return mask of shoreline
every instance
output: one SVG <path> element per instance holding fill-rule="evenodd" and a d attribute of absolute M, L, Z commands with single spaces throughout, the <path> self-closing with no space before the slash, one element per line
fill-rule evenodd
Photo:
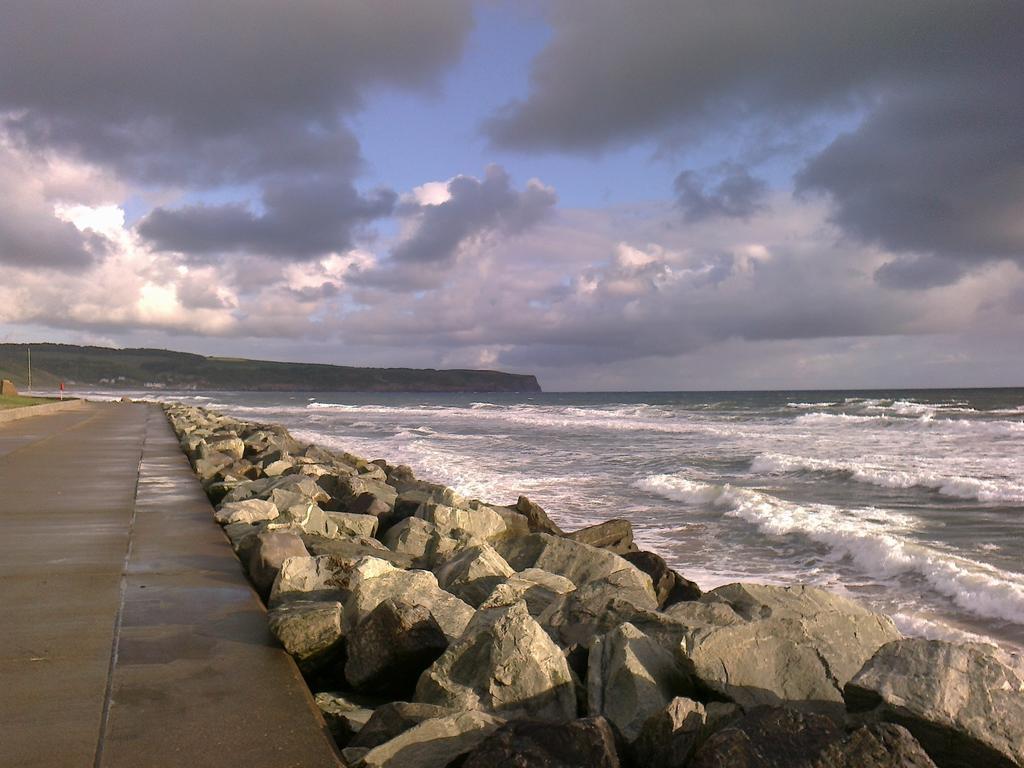
<path fill-rule="evenodd" d="M 655 764 L 686 718 L 699 720 L 682 766 L 755 729 L 755 712 L 767 706 L 777 715 L 833 725 L 831 747 L 846 755 L 860 743 L 898 743 L 909 751 L 923 747 L 939 765 L 955 765 L 957 747 L 939 747 L 928 734 L 936 718 L 922 691 L 916 718 L 896 718 L 910 730 L 893 736 L 894 705 L 887 697 L 894 680 L 907 684 L 913 664 L 959 654 L 964 664 L 1003 678 L 1010 690 L 1011 729 L 1024 729 L 1024 683 L 989 650 L 937 641 L 903 639 L 889 618 L 818 588 L 727 585 L 705 594 L 653 553 L 637 553 L 628 521 L 610 521 L 567 535 L 525 496 L 511 508 L 463 498 L 448 488 L 414 478 L 410 469 L 300 443 L 280 426 L 239 421 L 190 406 L 164 406 L 233 546 L 269 607 L 271 628 L 300 664 L 350 765 L 403 765 L 385 756 L 405 743 L 437 744 L 437 728 L 459 731 L 460 758 L 522 736 L 524 715 L 588 732 L 588 744 L 623 765 Z M 946 735 L 1013 765 L 1024 765 L 1024 757 L 988 733 L 970 733 L 956 720 L 944 724 Z M 506 670 L 514 659 L 531 673 L 514 677 L 495 699 L 493 663 Z M 750 643 L 764 652 L 754 665 L 740 651 Z M 531 653 L 525 654 L 515 646 L 528 637 Z"/>

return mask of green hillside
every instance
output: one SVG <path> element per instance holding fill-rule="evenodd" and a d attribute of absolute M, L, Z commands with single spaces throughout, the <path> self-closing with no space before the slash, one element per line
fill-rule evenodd
<path fill-rule="evenodd" d="M 275 391 L 472 392 L 538 392 L 540 388 L 535 377 L 494 371 L 457 369 L 445 370 L 397 368 L 370 368 L 249 360 L 235 358 L 213 357 L 156 349 L 116 349 L 58 344 L 0 344 L 0 377 L 9 378 L 21 389 L 27 388 L 27 352 L 31 346 L 33 389 L 54 388 L 63 380 L 70 386 L 134 389 L 150 386 L 180 389 Z"/>

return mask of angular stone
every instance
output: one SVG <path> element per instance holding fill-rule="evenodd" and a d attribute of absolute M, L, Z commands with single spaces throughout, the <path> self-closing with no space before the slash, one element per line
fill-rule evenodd
<path fill-rule="evenodd" d="M 373 538 L 377 532 L 379 521 L 377 517 L 372 515 L 356 514 L 341 512 L 326 512 L 328 518 L 335 523 L 341 532 L 348 535 Z"/>
<path fill-rule="evenodd" d="M 350 578 L 349 585 L 351 592 L 345 604 L 347 628 L 352 629 L 383 601 L 388 598 L 427 608 L 450 641 L 460 636 L 475 613 L 468 604 L 440 588 L 434 575 L 430 572 L 414 570 L 407 571 L 392 569 L 374 576 L 356 581 Z"/>
<path fill-rule="evenodd" d="M 603 578 L 586 583 L 551 604 L 539 619 L 542 624 L 563 647 L 568 648 L 574 645 L 589 647 L 595 636 L 629 620 L 638 626 L 639 621 L 657 624 L 660 628 L 670 628 L 673 634 L 667 646 L 675 647 L 685 634 L 685 628 L 657 613 L 657 603 L 648 589 L 638 589 L 633 573 L 624 570 L 614 572 Z"/>
<path fill-rule="evenodd" d="M 220 508 L 215 511 L 215 520 L 222 525 L 234 523 L 252 523 L 275 519 L 279 514 L 279 510 L 270 502 L 265 500 L 251 499 L 245 501 L 222 504 Z"/>
<path fill-rule="evenodd" d="M 547 720 L 563 721 L 575 718 L 577 709 L 574 687 L 565 657 L 540 626 L 529 614 L 524 603 L 477 612 L 461 637 L 421 676 L 416 689 L 415 701 L 461 709 L 478 709 L 509 717 L 528 717 Z"/>
<path fill-rule="evenodd" d="M 699 600 L 704 604 L 724 603 L 747 622 L 730 626 L 693 629 L 682 642 L 688 672 L 709 689 L 744 707 L 786 704 L 790 706 L 841 713 L 842 687 L 882 644 L 901 637 L 890 619 L 846 598 L 817 588 L 735 584 L 713 590 Z"/>
<path fill-rule="evenodd" d="M 648 718 L 663 709 L 677 696 L 686 691 L 686 681 L 674 656 L 631 624 L 626 623 L 595 639 L 591 647 L 587 678 L 587 693 L 588 711 L 592 716 L 603 715 L 614 725 L 627 741 L 635 740 Z"/>
<path fill-rule="evenodd" d="M 485 540 L 504 534 L 506 530 L 505 524 L 501 516 L 489 508 L 485 507 L 471 510 L 429 502 L 422 505 L 416 512 L 416 516 L 433 524 L 437 530 L 445 534 L 462 533 Z"/>
<path fill-rule="evenodd" d="M 612 519 L 567 534 L 567 538 L 622 555 L 636 550 L 631 523 L 627 520 L 621 519 Z"/>
<path fill-rule="evenodd" d="M 440 586 L 474 607 L 479 606 L 491 593 L 498 584 L 515 573 L 505 560 L 489 545 L 483 544 L 462 549 L 451 559 L 433 570 Z"/>
<path fill-rule="evenodd" d="M 360 756 L 359 761 L 351 764 L 356 768 L 439 768 L 470 752 L 503 722 L 500 718 L 478 711 L 468 711 L 424 721 Z"/>
<path fill-rule="evenodd" d="M 519 571 L 529 568 L 537 568 L 566 577 L 578 586 L 605 578 L 613 573 L 623 571 L 619 583 L 629 588 L 647 592 L 652 601 L 656 600 L 650 578 L 619 556 L 613 553 L 570 540 L 541 533 L 535 533 L 525 537 L 501 540 L 494 545 L 497 550 L 513 568 Z"/>
<path fill-rule="evenodd" d="M 242 440 L 236 437 L 229 437 L 222 439 L 216 440 L 209 442 L 208 447 L 209 451 L 225 454 L 229 456 L 234 460 L 238 460 L 243 458 L 245 445 Z"/>
<path fill-rule="evenodd" d="M 417 517 L 408 517 L 387 529 L 382 538 L 383 543 L 392 551 L 408 555 L 419 566 L 425 565 L 429 559 L 428 554 L 431 548 L 436 528 L 430 523 Z"/>
<path fill-rule="evenodd" d="M 362 730 L 372 718 L 380 702 L 370 698 L 333 692 L 320 692 L 315 695 L 314 700 L 338 746 L 343 747 L 349 744 Z"/>
<path fill-rule="evenodd" d="M 263 470 L 264 475 L 268 477 L 276 477 L 282 475 L 295 467 L 295 463 L 291 461 L 283 458 L 272 462 L 266 465 Z"/>
<path fill-rule="evenodd" d="M 388 516 L 392 512 L 392 508 L 378 497 L 371 493 L 363 493 L 356 497 L 348 506 L 347 511 L 352 514 L 369 515 L 379 518 Z"/>
<path fill-rule="evenodd" d="M 383 601 L 354 628 L 347 638 L 348 657 L 345 666 L 345 678 L 354 689 L 365 691 L 411 692 L 419 675 L 437 659 L 448 646 L 448 640 L 429 610 L 421 606 L 402 603 L 389 598 Z"/>
<path fill-rule="evenodd" d="M 462 768 L 497 768 L 501 766 L 527 766 L 531 768 L 619 768 L 620 764 L 616 750 L 614 733 L 606 720 L 599 717 L 581 719 L 563 723 L 555 723 L 532 720 L 520 720 L 509 722 L 499 728 L 478 745 L 462 764 Z"/>
<path fill-rule="evenodd" d="M 976 644 L 959 644 L 915 638 L 895 641 L 882 646 L 845 687 L 847 707 L 853 712 L 871 710 L 874 717 L 902 725 L 910 731 L 939 766 L 988 766 L 1006 768 L 1024 766 L 1024 681 L 995 657 L 991 646 Z"/>
<path fill-rule="evenodd" d="M 310 553 L 314 555 L 329 555 L 337 559 L 352 561 L 368 556 L 386 560 L 396 567 L 401 568 L 409 568 L 414 563 L 407 555 L 390 551 L 375 539 L 364 537 L 348 536 L 340 534 L 335 538 L 326 538 L 319 536 L 303 534 L 302 539 Z"/>
<path fill-rule="evenodd" d="M 291 530 L 323 537 L 328 539 L 337 537 L 340 532 L 337 524 L 314 502 L 310 501 L 289 508 L 277 519 L 268 525 L 269 530 Z"/>
<path fill-rule="evenodd" d="M 348 585 L 348 574 L 342 563 L 329 556 L 294 556 L 285 559 L 282 563 L 270 593 L 269 604 L 274 607 L 289 599 L 337 599 L 343 596 Z"/>
<path fill-rule="evenodd" d="M 532 617 L 537 618 L 558 598 L 571 592 L 576 588 L 572 581 L 564 577 L 549 573 L 540 569 L 530 568 L 514 574 L 498 585 L 479 607 L 488 608 L 513 604 L 521 600 L 525 602 Z"/>
<path fill-rule="evenodd" d="M 544 509 L 525 496 L 520 496 L 516 504 L 510 509 L 525 517 L 530 531 L 536 533 L 543 533 L 561 537 L 565 536 L 565 532 L 549 518 Z"/>
<path fill-rule="evenodd" d="M 250 579 L 259 594 L 266 599 L 284 562 L 291 557 L 308 557 L 307 550 L 298 535 L 290 531 L 263 531 L 255 535 L 252 548 L 248 550 L 247 567 Z"/>
<path fill-rule="evenodd" d="M 301 663 L 314 662 L 337 651 L 342 637 L 342 605 L 334 601 L 295 600 L 279 605 L 268 612 L 269 627 L 288 653 Z"/>
<path fill-rule="evenodd" d="M 707 713 L 703 704 L 684 697 L 675 697 L 666 707 L 650 716 L 645 722 L 630 749 L 634 764 L 641 766 L 657 766 L 661 768 L 683 768 L 700 742 L 707 734 Z"/>
<path fill-rule="evenodd" d="M 828 745 L 842 737 L 842 730 L 831 718 L 818 714 L 801 712 L 787 708 L 759 707 L 712 735 L 697 750 L 689 764 L 691 768 L 782 768 L 810 765 Z"/>
<path fill-rule="evenodd" d="M 936 765 L 917 741 L 906 729 L 894 724 L 882 723 L 860 727 L 848 736 L 827 746 L 812 763 L 811 768 L 936 768 Z M 973 766 L 979 765 L 974 761 Z"/>
<path fill-rule="evenodd" d="M 693 582 L 685 578 L 669 567 L 663 558 L 655 553 L 647 551 L 626 552 L 623 556 L 626 560 L 651 577 L 654 587 L 659 607 L 663 609 L 683 601 L 691 601 L 700 598 L 702 593 L 699 587 Z"/>
<path fill-rule="evenodd" d="M 400 701 L 395 701 L 383 705 L 375 709 L 373 715 L 350 744 L 353 747 L 370 749 L 386 742 L 426 720 L 444 717 L 456 714 L 455 710 L 428 704 Z"/>

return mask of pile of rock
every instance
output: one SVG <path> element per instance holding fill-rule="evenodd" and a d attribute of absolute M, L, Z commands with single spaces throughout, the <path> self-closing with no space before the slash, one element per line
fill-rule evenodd
<path fill-rule="evenodd" d="M 279 426 L 242 422 L 201 409 L 167 405 L 168 416 L 216 509 L 216 516 L 268 608 L 270 628 L 302 669 L 347 764 L 360 767 L 597 766 L 1024 766 L 1024 683 L 986 647 L 901 638 L 890 619 L 819 588 L 733 584 L 704 593 L 653 553 L 638 551 L 628 522 L 617 520 L 567 534 L 525 496 L 510 508 L 463 498 L 449 488 L 417 479 L 409 469 L 300 443 Z"/>

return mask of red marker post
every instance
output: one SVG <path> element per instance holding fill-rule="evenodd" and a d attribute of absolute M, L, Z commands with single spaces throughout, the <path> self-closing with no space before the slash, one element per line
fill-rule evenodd
<path fill-rule="evenodd" d="M 64 383 L 62 380 L 60 383 L 60 398 L 61 402 L 63 400 L 64 388 Z"/>

